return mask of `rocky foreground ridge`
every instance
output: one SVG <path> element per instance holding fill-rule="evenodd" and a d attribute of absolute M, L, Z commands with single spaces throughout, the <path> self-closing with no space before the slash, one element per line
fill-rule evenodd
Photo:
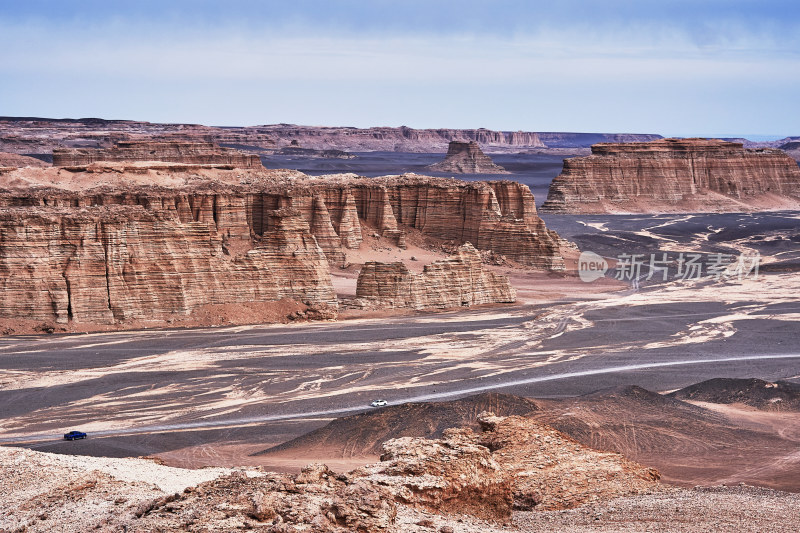
<path fill-rule="evenodd" d="M 547 229 L 537 214 L 529 188 L 511 181 L 471 182 L 411 175 L 364 178 L 350 175 L 313 178 L 297 172 L 244 169 L 227 170 L 199 165 L 149 163 L 94 163 L 83 167 L 3 170 L 0 175 L 0 318 L 19 318 L 64 324 L 71 322 L 111 324 L 134 320 L 178 320 L 205 306 L 292 299 L 316 309 L 336 309 L 338 302 L 331 283 L 330 265 L 340 266 L 346 250 L 360 247 L 364 231 L 380 234 L 402 246 L 407 231 L 454 244 L 472 243 L 479 250 L 490 250 L 531 268 L 564 269 L 558 234 Z"/>
<path fill-rule="evenodd" d="M 509 173 L 502 167 L 497 165 L 487 156 L 482 152 L 477 142 L 473 141 L 467 142 L 451 141 L 448 147 L 448 151 L 444 160 L 440 162 L 426 167 L 430 170 L 440 172 L 483 174 L 502 174 Z"/>
<path fill-rule="evenodd" d="M 608 143 L 592 145 L 592 156 L 566 159 L 562 172 L 551 184 L 543 211 L 573 213 L 743 211 L 782 208 L 796 208 L 800 203 L 800 170 L 798 163 L 779 149 L 744 149 L 741 143 L 702 139 L 664 139 L 650 142 L 618 144 Z"/>
<path fill-rule="evenodd" d="M 619 496 L 659 492 L 658 473 L 615 454 L 588 449 L 553 429 L 521 417 L 497 417 L 485 412 L 480 417 L 481 432 L 455 428 L 447 430 L 441 439 L 403 438 L 386 441 L 381 461 L 340 475 L 321 465 L 309 465 L 298 476 L 249 470 L 212 473 L 213 480 L 194 485 L 192 481 L 207 475 L 201 471 L 188 475 L 176 469 L 141 464 L 141 460 L 94 460 L 103 466 L 91 471 L 92 458 L 79 461 L 83 470 L 72 465 L 78 458 L 48 458 L 48 454 L 12 449 L 0 449 L 0 480 L 18 490 L 3 492 L 0 529 L 15 531 L 85 531 L 90 529 L 140 531 L 227 531 L 251 529 L 275 532 L 408 531 L 408 526 L 425 528 L 455 515 L 489 528 L 509 521 L 513 511 L 569 509 L 590 502 L 606 501 Z M 166 491 L 183 481 L 187 488 L 172 494 Z"/>

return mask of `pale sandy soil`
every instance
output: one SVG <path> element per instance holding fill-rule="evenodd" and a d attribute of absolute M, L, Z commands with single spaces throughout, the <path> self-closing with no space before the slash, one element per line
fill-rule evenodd
<path fill-rule="evenodd" d="M 327 454 L 319 454 L 312 457 L 307 454 L 272 454 L 268 456 L 252 454 L 282 443 L 278 442 L 267 443 L 213 444 L 194 446 L 158 453 L 158 460 L 173 467 L 182 468 L 205 468 L 210 464 L 220 467 L 230 468 L 243 467 L 259 467 L 268 471 L 289 472 L 298 473 L 302 468 L 310 463 L 324 463 L 337 472 L 346 472 L 361 466 L 379 461 L 379 456 L 371 455 L 355 457 L 343 457 L 333 450 Z"/>
<path fill-rule="evenodd" d="M 6 473 L 21 467 L 43 473 L 50 469 L 57 471 L 59 476 L 82 475 L 92 471 L 99 471 L 120 481 L 135 483 L 138 482 L 153 485 L 165 493 L 181 492 L 188 487 L 229 474 L 233 470 L 226 468 L 205 468 L 192 470 L 172 467 L 159 464 L 153 460 L 136 458 L 113 458 L 55 454 L 39 452 L 21 448 L 0 447 L 0 472 Z"/>

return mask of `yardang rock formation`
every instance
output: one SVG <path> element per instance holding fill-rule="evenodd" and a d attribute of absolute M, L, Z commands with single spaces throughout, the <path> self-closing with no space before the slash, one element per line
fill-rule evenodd
<path fill-rule="evenodd" d="M 482 268 L 480 254 L 470 243 L 461 246 L 456 255 L 445 260 L 437 261 L 425 266 L 421 274 L 412 273 L 403 262 L 390 263 L 368 262 L 361 269 L 357 283 L 357 297 L 369 306 L 382 307 L 397 307 L 418 309 L 433 308 L 448 308 L 477 305 L 489 303 L 513 303 L 516 299 L 516 294 L 509 282 L 508 278 Z"/>
<path fill-rule="evenodd" d="M 505 174 L 509 172 L 497 165 L 487 156 L 482 152 L 478 144 L 474 141 L 465 142 L 453 141 L 449 145 L 447 155 L 443 161 L 426 167 L 430 170 L 442 172 L 482 174 Z"/>
<path fill-rule="evenodd" d="M 235 168 L 231 170 L 181 163 L 98 162 L 83 166 L 0 170 L 0 317 L 58 323 L 118 324 L 132 320 L 169 320 L 185 318 L 204 306 L 292 299 L 314 308 L 335 308 L 338 302 L 331 283 L 329 264 L 340 265 L 345 250 L 360 247 L 364 227 L 400 241 L 410 228 L 430 237 L 460 244 L 468 242 L 483 250 L 491 250 L 529 267 L 564 269 L 558 234 L 547 229 L 536 213 L 532 194 L 526 186 L 507 181 L 466 183 L 458 180 L 407 175 L 365 179 L 349 175 L 314 178 L 295 172 Z"/>
<path fill-rule="evenodd" d="M 552 181 L 543 211 L 573 213 L 740 211 L 797 207 L 800 203 L 800 170 L 796 161 L 778 149 L 744 149 L 742 144 L 702 139 L 665 139 L 645 143 L 609 144 L 593 144 L 591 156 L 565 159 L 562 173 Z"/>

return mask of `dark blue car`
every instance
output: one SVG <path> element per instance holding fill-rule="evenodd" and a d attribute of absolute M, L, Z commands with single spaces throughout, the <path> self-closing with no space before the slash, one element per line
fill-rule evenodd
<path fill-rule="evenodd" d="M 87 438 L 87 434 L 83 432 L 73 430 L 65 434 L 64 435 L 64 440 L 72 441 L 73 440 L 83 439 Z"/>

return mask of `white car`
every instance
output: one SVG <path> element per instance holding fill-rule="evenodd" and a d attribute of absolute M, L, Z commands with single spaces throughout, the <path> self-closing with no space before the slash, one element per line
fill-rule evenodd
<path fill-rule="evenodd" d="M 377 400 L 375 400 L 371 402 L 370 406 L 373 407 L 382 407 L 388 405 L 388 401 L 381 399 Z"/>

